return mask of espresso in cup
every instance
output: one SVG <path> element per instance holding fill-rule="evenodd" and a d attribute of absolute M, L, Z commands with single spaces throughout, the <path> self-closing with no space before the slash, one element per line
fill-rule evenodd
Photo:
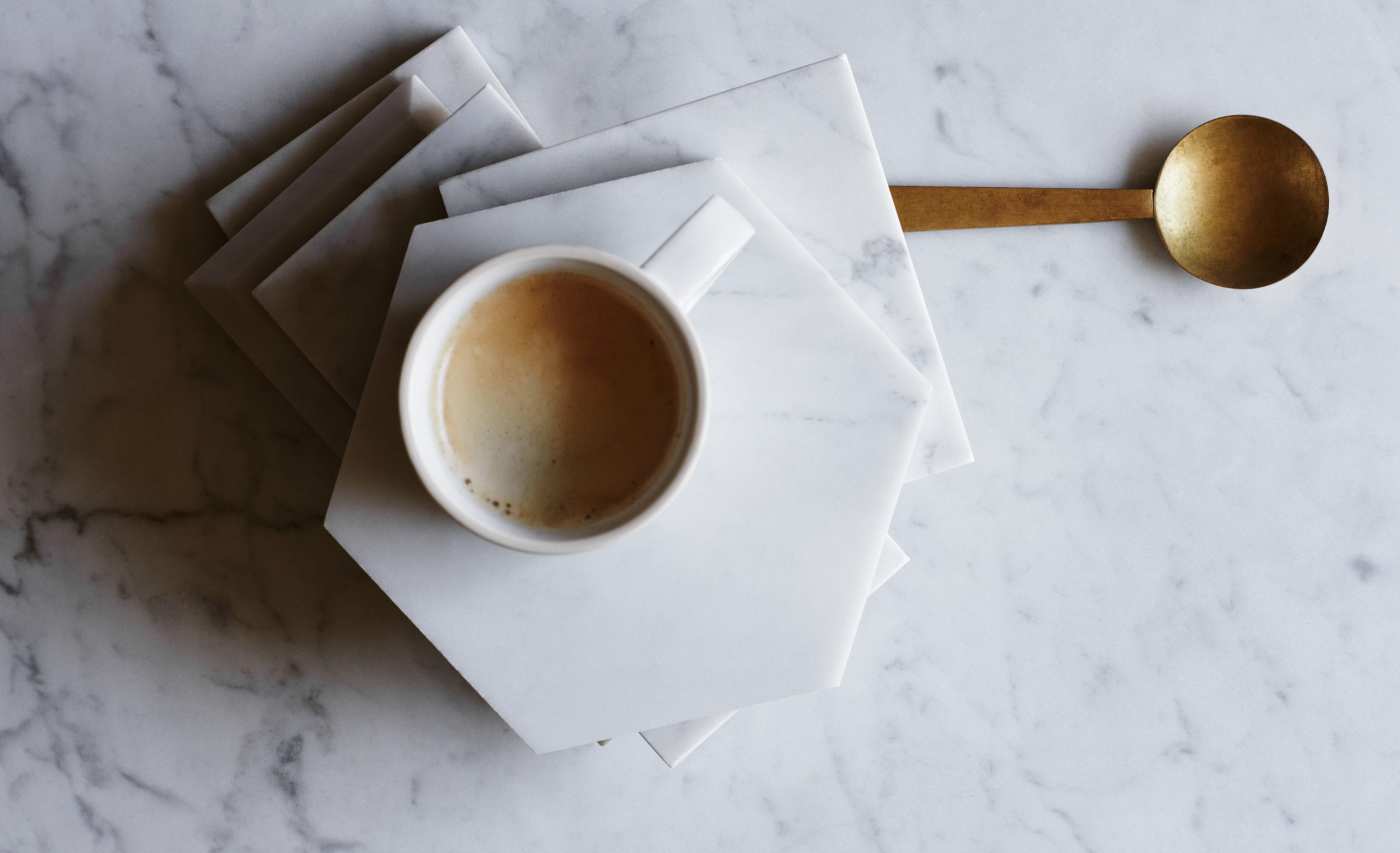
<path fill-rule="evenodd" d="M 399 419 L 408 459 L 430 497 L 455 521 L 486 541 L 527 554 L 572 554 L 614 543 L 647 525 L 673 501 L 697 466 L 706 430 L 709 394 L 703 352 L 683 307 L 696 299 L 753 235 L 753 227 L 725 200 L 713 196 L 700 207 L 640 266 L 596 248 L 555 244 L 521 248 L 484 260 L 452 281 L 424 311 L 404 351 L 398 390 Z"/>
<path fill-rule="evenodd" d="M 554 529 L 584 528 L 620 513 L 644 493 L 675 451 L 683 426 L 683 377 L 673 352 L 651 318 L 627 293 L 579 271 L 559 269 L 531 273 L 501 284 L 470 307 L 452 331 L 439 368 L 436 407 L 440 434 L 456 474 L 471 493 L 492 510 L 531 527 Z"/>

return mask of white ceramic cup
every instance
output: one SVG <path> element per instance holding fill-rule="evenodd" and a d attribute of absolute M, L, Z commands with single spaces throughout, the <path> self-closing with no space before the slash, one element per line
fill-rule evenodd
<path fill-rule="evenodd" d="M 711 197 L 640 267 L 611 254 L 587 247 L 552 245 L 515 250 L 485 261 L 457 278 L 433 303 L 418 323 L 405 353 L 399 391 L 401 425 L 408 456 L 429 494 L 458 522 L 484 539 L 516 550 L 544 554 L 570 553 L 600 546 L 632 533 L 656 515 L 676 494 L 696 464 L 705 430 L 707 403 L 704 357 L 686 313 L 753 235 L 751 224 L 721 197 Z M 632 500 L 611 514 L 578 528 L 538 528 L 501 513 L 469 490 L 458 472 L 442 427 L 440 385 L 446 350 L 455 329 L 477 302 L 501 286 L 523 276 L 552 270 L 580 272 L 602 283 L 633 305 L 653 327 L 680 379 L 681 427 L 656 470 Z"/>

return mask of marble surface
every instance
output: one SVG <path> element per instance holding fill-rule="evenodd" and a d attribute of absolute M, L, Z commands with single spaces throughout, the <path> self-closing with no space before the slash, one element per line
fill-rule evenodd
<path fill-rule="evenodd" d="M 1400 840 L 1391 814 L 1400 792 L 1400 535 L 1392 521 L 1400 496 L 1397 309 L 1400 8 L 1393 3 L 948 3 L 617 3 L 205 5 L 117 2 L 102 5 L 21 3 L 0 38 L 0 620 L 0 850 L 476 850 L 1392 850 Z M 894 532 L 913 560 L 871 599 L 842 689 L 758 707 L 736 716 L 677 771 L 666 770 L 639 738 L 538 757 L 515 737 L 319 527 L 335 470 L 332 456 L 180 286 L 224 238 L 200 209 L 204 198 L 461 20 L 547 144 L 845 50 L 891 181 L 1105 186 L 1146 181 L 1177 134 L 1211 115 L 1248 110 L 1282 119 L 1315 145 L 1333 188 L 1332 221 L 1317 254 L 1293 280 L 1256 295 L 1210 290 L 1173 270 L 1146 223 L 914 236 L 908 242 L 979 462 L 904 489 Z"/>
<path fill-rule="evenodd" d="M 877 561 L 930 396 L 925 381 L 725 163 L 711 160 L 608 182 L 417 226 L 407 251 L 326 518 L 326 528 L 531 748 L 547 753 L 839 684 L 870 591 Z M 756 233 L 688 314 L 707 361 L 709 412 L 703 449 L 686 485 L 658 517 L 622 541 L 582 553 L 541 557 L 500 548 L 463 529 L 426 494 L 402 446 L 397 402 L 404 347 L 425 310 L 463 271 L 504 252 L 539 244 L 586 245 L 641 264 L 713 196 L 730 203 Z"/>

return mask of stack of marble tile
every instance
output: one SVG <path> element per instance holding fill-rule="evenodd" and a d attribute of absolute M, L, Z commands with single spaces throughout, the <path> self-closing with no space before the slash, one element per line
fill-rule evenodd
<path fill-rule="evenodd" d="M 542 752 L 638 731 L 673 766 L 719 728 L 739 707 L 840 683 L 865 600 L 908 559 L 886 532 L 901 484 L 970 461 L 968 445 L 848 63 L 839 56 L 546 149 L 465 33 L 455 28 L 210 198 L 208 207 L 230 240 L 187 281 L 195 296 L 344 462 L 327 516 L 327 528 L 527 743 Z M 586 558 L 524 557 L 482 543 L 455 526 L 418 488 L 395 431 L 394 386 L 404 343 L 422 309 L 457 275 L 492 254 L 535 242 L 582 242 L 640 261 L 694 209 L 714 194 L 727 198 L 755 225 L 756 238 L 693 312 L 718 396 L 698 483 L 644 535 Z"/>

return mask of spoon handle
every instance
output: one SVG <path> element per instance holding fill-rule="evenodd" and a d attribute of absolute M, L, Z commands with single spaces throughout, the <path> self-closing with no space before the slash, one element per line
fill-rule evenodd
<path fill-rule="evenodd" d="M 1064 189 L 969 187 L 891 186 L 891 192 L 903 231 L 916 231 L 1053 224 L 1153 218 L 1153 189 Z"/>

